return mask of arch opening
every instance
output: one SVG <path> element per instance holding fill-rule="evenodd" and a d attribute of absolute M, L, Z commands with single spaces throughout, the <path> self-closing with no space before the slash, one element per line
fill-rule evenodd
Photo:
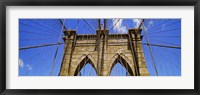
<path fill-rule="evenodd" d="M 124 60 L 119 54 L 118 56 L 112 64 L 110 71 L 110 76 L 134 76 L 133 72 L 130 66 L 126 61 L 127 60 Z"/>
<path fill-rule="evenodd" d="M 127 69 L 120 64 L 122 63 L 117 62 L 114 67 L 113 67 L 111 71 L 110 76 L 130 76 L 126 70 Z"/>
<path fill-rule="evenodd" d="M 97 76 L 97 71 L 94 65 L 94 63 L 90 60 L 91 59 L 86 56 L 79 64 L 76 69 L 74 75 L 75 76 Z"/>

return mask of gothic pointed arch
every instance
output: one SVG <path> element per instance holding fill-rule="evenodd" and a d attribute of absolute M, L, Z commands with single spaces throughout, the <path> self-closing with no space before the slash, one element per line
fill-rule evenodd
<path fill-rule="evenodd" d="M 94 60 L 94 58 L 90 55 L 89 54 L 87 55 L 86 54 L 82 55 L 77 61 L 77 65 L 76 68 L 74 72 L 74 76 L 77 76 L 82 68 L 87 64 L 90 64 L 93 68 L 95 71 L 96 73 L 97 71 L 96 67 L 95 63 L 96 65 L 96 60 Z"/>
<path fill-rule="evenodd" d="M 134 68 L 131 67 L 131 62 L 124 54 L 120 54 L 116 53 L 111 59 L 109 62 L 110 63 L 111 63 L 109 67 L 110 67 L 109 70 L 109 74 L 110 74 L 113 68 L 118 62 L 124 67 L 125 67 L 125 68 L 129 74 L 130 76 L 134 76 L 135 75 L 134 72 Z"/>

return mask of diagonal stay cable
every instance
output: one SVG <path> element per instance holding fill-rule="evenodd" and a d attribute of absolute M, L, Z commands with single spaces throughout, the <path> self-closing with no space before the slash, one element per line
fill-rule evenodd
<path fill-rule="evenodd" d="M 162 47 L 168 48 L 181 49 L 181 46 L 176 46 L 166 45 L 158 44 L 146 43 L 138 43 L 136 44 L 141 44 L 149 46 L 153 46 Z"/>
<path fill-rule="evenodd" d="M 62 32 L 63 31 L 61 30 L 59 38 L 58 37 L 58 42 L 57 43 L 45 44 L 38 45 L 34 46 L 30 46 L 24 47 L 19 48 L 19 50 L 23 50 L 35 48 L 44 47 L 49 46 L 53 46 L 57 45 L 66 44 L 65 42 L 63 43 L 60 42 L 61 36 L 61 34 Z M 61 20 L 60 21 L 62 24 L 62 28 L 63 26 L 62 30 L 64 28 L 65 29 L 66 29 L 64 25 Z"/>
<path fill-rule="evenodd" d="M 175 37 L 180 38 L 182 36 L 149 36 L 152 37 L 168 37 L 166 38 L 171 37 Z"/>
<path fill-rule="evenodd" d="M 43 24 L 39 23 L 39 21 L 40 21 L 42 20 L 37 20 L 35 21 L 31 19 L 29 20 L 34 23 L 35 23 L 35 24 L 46 28 L 55 32 L 57 31 L 55 30 L 54 29 L 47 26 L 45 25 L 47 24 L 43 22 Z M 37 22 L 37 21 L 38 21 L 38 22 Z"/>
<path fill-rule="evenodd" d="M 59 21 L 64 29 L 64 30 L 68 30 L 67 29 L 64 24 L 65 23 L 65 19 L 64 22 L 60 19 L 59 20 Z"/>
<path fill-rule="evenodd" d="M 67 43 L 53 43 L 49 44 L 45 44 L 33 46 L 22 47 L 18 49 L 21 50 L 25 50 L 35 48 L 37 48 L 49 46 L 53 46 L 58 45 L 65 44 Z"/>
<path fill-rule="evenodd" d="M 119 18 L 115 24 L 114 24 L 110 30 L 112 30 L 120 20 Z"/>
<path fill-rule="evenodd" d="M 95 32 L 96 32 L 88 22 L 84 19 L 82 20 Z"/>
<path fill-rule="evenodd" d="M 152 50 L 149 44 L 148 47 L 150 51 L 151 57 L 153 62 L 154 68 L 156 72 L 156 76 L 158 76 L 158 73 L 155 61 Z M 148 37 L 146 33 L 146 30 L 144 29 L 144 34 L 146 39 L 147 43 L 150 44 Z M 143 20 L 141 24 L 142 27 L 144 28 L 144 26 L 143 21 L 145 20 Z"/>
<path fill-rule="evenodd" d="M 48 30 L 42 28 L 42 29 L 37 27 L 33 25 L 26 24 L 21 22 L 19 22 L 19 24 L 30 27 L 30 28 L 34 28 L 35 29 L 40 30 L 40 32 L 44 32 L 48 34 L 55 34 L 55 32 L 48 32 Z"/>
<path fill-rule="evenodd" d="M 27 33 L 36 35 L 41 36 L 55 36 L 55 35 L 43 33 L 39 33 L 30 31 L 19 30 L 20 33 Z"/>
<path fill-rule="evenodd" d="M 56 59 L 59 46 L 57 44 L 56 50 L 53 61 L 52 66 L 50 72 L 51 77 L 53 74 L 53 73 L 55 62 Z M 58 39 L 58 43 L 60 43 L 61 35 L 62 37 L 62 32 L 65 27 L 64 28 L 65 19 L 64 22 L 62 24 L 62 29 L 61 27 L 60 35 Z M 62 23 L 61 19 L 60 20 Z"/>

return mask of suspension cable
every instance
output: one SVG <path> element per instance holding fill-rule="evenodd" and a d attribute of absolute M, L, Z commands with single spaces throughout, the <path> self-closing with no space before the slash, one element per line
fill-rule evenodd
<path fill-rule="evenodd" d="M 50 74 L 52 77 L 53 73 L 55 62 L 56 59 L 59 46 L 58 47 L 57 45 L 55 54 L 54 59 L 52 65 L 52 67 L 50 71 Z M 60 43 L 60 41 L 64 27 L 65 19 L 63 23 L 62 22 L 62 27 L 60 33 L 58 40 L 58 43 Z M 61 20 L 59 21 L 63 22 Z"/>
<path fill-rule="evenodd" d="M 120 20 L 120 18 L 113 26 L 110 30 L 112 30 Z"/>
<path fill-rule="evenodd" d="M 85 22 L 95 33 L 95 31 L 90 24 L 86 21 L 85 20 L 85 19 L 82 20 Z"/>
<path fill-rule="evenodd" d="M 149 44 L 148 47 L 150 51 L 151 56 L 154 66 L 155 72 L 156 70 L 156 74 L 158 77 L 158 73 L 155 61 L 152 50 Z M 144 25 L 143 25 L 144 19 L 141 24 L 142 28 L 143 26 L 144 31 L 144 33 L 147 43 L 150 44 L 148 37 L 146 33 L 146 30 L 144 29 Z"/>

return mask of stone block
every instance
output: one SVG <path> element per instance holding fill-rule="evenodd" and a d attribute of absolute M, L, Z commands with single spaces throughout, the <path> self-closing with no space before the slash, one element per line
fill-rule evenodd
<path fill-rule="evenodd" d="M 101 53 L 99 57 L 98 52 L 102 52 L 101 50 L 99 51 L 95 51 L 95 47 L 96 39 L 97 35 L 77 35 L 77 41 L 76 39 L 77 47 L 76 45 L 73 52 L 74 53 L 70 52 L 74 49 L 70 48 L 72 47 L 73 38 L 72 36 L 71 43 L 69 43 L 65 50 L 65 57 L 62 64 L 63 65 L 60 71 L 60 75 L 68 75 L 73 75 L 79 64 L 78 62 L 82 62 L 80 61 L 84 59 L 85 58 L 80 56 L 87 55 L 89 54 L 92 59 L 89 60 L 94 61 L 93 63 L 96 69 L 98 61 L 104 61 L 103 67 L 101 69 L 101 74 L 105 76 L 108 76 L 112 67 L 110 67 L 114 64 L 113 61 L 115 61 L 118 56 L 114 56 L 116 53 L 121 54 L 123 54 L 122 57 L 129 65 L 134 74 L 135 66 L 134 68 L 134 63 L 132 52 L 130 48 L 129 49 L 130 45 L 128 42 L 128 35 L 130 34 L 134 37 L 134 33 L 137 33 L 138 37 L 140 37 L 140 33 L 138 29 L 130 29 L 129 32 L 129 34 L 111 34 L 107 36 L 109 36 L 108 43 L 106 45 L 108 44 L 108 46 L 101 46 L 101 48 L 105 48 L 104 51 L 104 60 L 97 60 L 102 58 Z M 149 74 L 147 69 L 142 46 L 143 45 L 137 44 L 137 49 L 136 47 L 132 47 L 136 50 L 139 67 L 140 75 L 143 76 L 148 76 Z M 70 55 L 72 55 L 71 64 L 71 66 L 69 67 L 70 57 Z M 69 69 L 70 67 L 70 73 L 68 74 L 68 67 Z M 132 39 L 136 39 L 134 38 L 132 38 Z M 137 41 L 140 42 L 142 41 Z"/>

